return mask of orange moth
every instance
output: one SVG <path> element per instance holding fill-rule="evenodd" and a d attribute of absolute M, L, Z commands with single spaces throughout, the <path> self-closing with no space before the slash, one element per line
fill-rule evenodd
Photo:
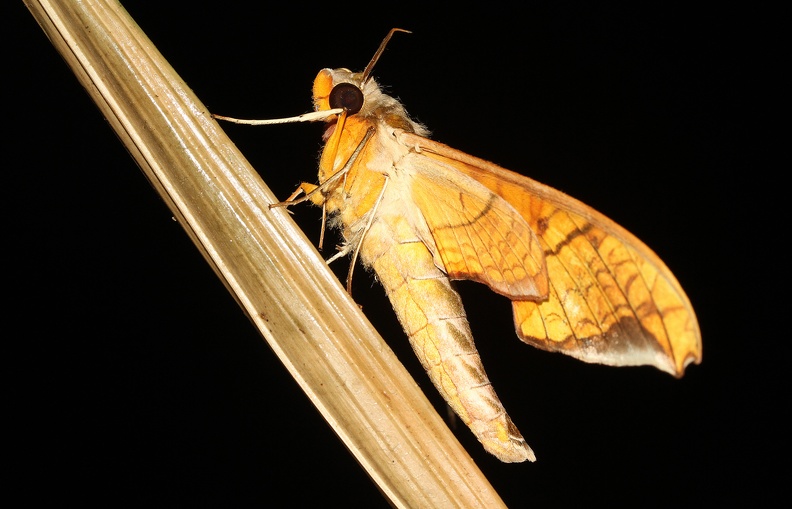
<path fill-rule="evenodd" d="M 535 461 L 535 456 L 505 410 L 487 376 L 475 346 L 460 297 L 452 287 L 451 280 L 467 279 L 480 282 L 511 300 L 517 337 L 543 350 L 561 352 L 584 361 L 617 366 L 650 365 L 680 378 L 688 364 L 702 361 L 701 335 L 692 306 L 673 274 L 646 245 L 611 220 L 582 203 L 550 187 L 427 138 L 426 128 L 410 119 L 401 102 L 383 93 L 370 74 L 391 36 L 400 29 L 391 30 L 364 71 L 356 74 L 347 69 L 322 69 L 313 84 L 314 112 L 296 117 L 265 121 L 215 118 L 252 125 L 323 120 L 327 125 L 319 168 L 319 185 L 304 183 L 282 206 L 308 200 L 323 207 L 341 229 L 346 244 L 330 260 L 349 254 L 374 270 L 387 294 L 415 352 L 438 391 L 489 452 L 505 462 Z"/>

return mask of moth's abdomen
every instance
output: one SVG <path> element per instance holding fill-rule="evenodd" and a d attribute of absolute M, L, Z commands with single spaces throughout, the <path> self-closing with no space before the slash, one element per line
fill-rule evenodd
<path fill-rule="evenodd" d="M 361 250 L 361 259 L 374 269 L 387 294 L 416 354 L 433 383 L 460 418 L 473 432 L 487 450 L 505 462 L 535 461 L 534 455 L 504 409 L 485 372 L 474 342 L 459 295 L 451 288 L 449 279 L 434 263 L 432 255 L 425 245 L 418 240 L 405 219 L 391 216 L 387 221 L 375 220 L 365 237 Z"/>

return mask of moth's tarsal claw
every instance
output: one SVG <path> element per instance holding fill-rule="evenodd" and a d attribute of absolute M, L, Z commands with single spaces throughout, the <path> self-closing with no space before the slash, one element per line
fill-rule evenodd
<path fill-rule="evenodd" d="M 293 203 L 288 201 L 282 201 L 284 202 L 280 202 L 269 204 L 268 207 L 269 209 L 280 208 L 284 208 L 289 214 L 293 215 L 295 213 L 287 207 Z"/>

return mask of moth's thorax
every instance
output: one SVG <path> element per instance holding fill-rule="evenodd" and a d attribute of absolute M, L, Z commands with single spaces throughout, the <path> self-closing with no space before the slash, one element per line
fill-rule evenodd
<path fill-rule="evenodd" d="M 326 211 L 334 215 L 347 241 L 354 242 L 368 221 L 369 213 L 374 213 L 389 174 L 391 174 L 401 155 L 399 149 L 395 150 L 389 139 L 392 130 L 386 126 L 379 125 L 344 175 L 326 189 L 325 200 Z M 353 116 L 347 119 L 343 130 L 335 135 L 340 137 L 331 172 L 337 172 L 348 162 L 355 150 L 364 138 L 373 122 Z M 320 182 L 333 175 L 327 171 L 331 162 L 324 159 L 332 156 L 331 147 L 335 139 L 331 138 L 325 147 L 320 168 Z M 387 194 L 391 189 L 386 189 Z"/>

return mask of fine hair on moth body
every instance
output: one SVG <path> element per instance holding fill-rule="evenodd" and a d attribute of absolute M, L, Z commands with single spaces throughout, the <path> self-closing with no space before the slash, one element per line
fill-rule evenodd
<path fill-rule="evenodd" d="M 527 177 L 429 139 L 427 129 L 411 119 L 401 102 L 383 93 L 370 74 L 393 34 L 407 30 L 391 29 L 362 73 L 342 68 L 320 70 L 313 84 L 314 112 L 275 120 L 243 120 L 214 115 L 217 119 L 251 125 L 322 121 L 326 124 L 317 184 L 303 182 L 288 199 L 270 207 L 290 206 L 307 200 L 323 208 L 323 234 L 328 214 L 341 231 L 345 243 L 329 261 L 352 254 L 346 289 L 351 292 L 352 271 L 358 260 L 376 273 L 417 356 L 439 393 L 487 450 L 504 462 L 535 461 L 535 455 L 507 413 L 488 378 L 473 339 L 462 302 L 450 281 L 465 279 L 479 282 L 511 300 L 516 334 L 523 342 L 545 350 L 563 353 L 584 361 L 615 366 L 649 365 L 680 378 L 689 364 L 701 362 L 701 335 L 692 305 L 670 270 L 645 244 L 608 218 L 579 201 Z"/>

